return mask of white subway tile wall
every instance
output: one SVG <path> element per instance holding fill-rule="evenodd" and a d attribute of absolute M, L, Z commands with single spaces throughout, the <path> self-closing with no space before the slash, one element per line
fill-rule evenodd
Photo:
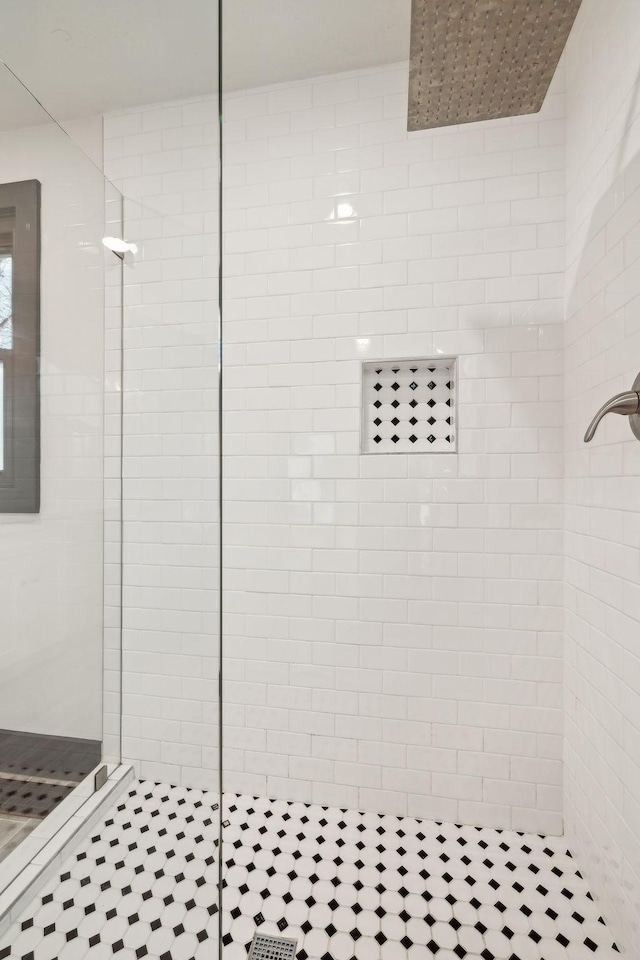
<path fill-rule="evenodd" d="M 579 858 L 619 944 L 635 956 L 640 933 L 640 753 L 640 628 L 638 541 L 640 534 L 640 503 L 638 493 L 640 446 L 631 434 L 626 417 L 606 417 L 590 446 L 581 442 L 587 424 L 601 404 L 615 392 L 630 389 L 640 368 L 640 159 L 640 106 L 636 92 L 639 64 L 640 6 L 631 0 L 608 4 L 593 0 L 584 0 L 566 51 L 568 94 L 567 140 L 568 200 L 568 271 L 566 341 L 566 660 L 565 815 L 569 844 Z"/>
<path fill-rule="evenodd" d="M 217 445 L 218 224 L 217 103 L 210 98 L 131 110 L 121 115 L 104 117 L 106 170 L 125 195 L 124 230 L 126 238 L 139 246 L 135 259 L 124 266 L 124 518 L 122 730 L 122 757 L 150 779 L 217 790 L 218 709 L 218 468 Z M 117 350 L 118 330 L 110 330 L 110 344 Z"/>
<path fill-rule="evenodd" d="M 226 783 L 231 790 L 361 809 L 555 833 L 561 830 L 561 654 L 562 342 L 564 245 L 564 79 L 558 75 L 541 115 L 408 135 L 406 131 L 407 65 L 399 65 L 226 97 L 225 197 L 226 609 Z M 458 455 L 360 455 L 360 366 L 362 361 L 459 355 Z"/>
<path fill-rule="evenodd" d="M 562 342 L 564 243 L 563 77 L 559 75 L 542 112 L 538 116 L 408 135 L 406 131 L 407 66 L 403 65 L 233 95 L 226 99 L 225 199 L 226 607 L 226 783 L 233 790 L 379 811 L 549 832 L 560 831 L 561 653 Z M 360 456 L 360 365 L 363 360 L 459 355 L 458 456 Z"/>
<path fill-rule="evenodd" d="M 562 631 L 562 341 L 565 197 L 563 75 L 559 74 L 540 115 L 409 135 L 406 131 L 406 64 L 230 95 L 225 103 L 225 315 L 225 789 L 376 811 L 554 833 L 561 831 Z M 125 677 L 125 753 L 145 776 L 200 786 L 203 766 L 213 762 L 213 637 L 189 608 L 187 589 L 210 585 L 211 559 L 188 543 L 176 554 L 172 538 L 192 500 L 209 502 L 209 468 L 196 459 L 184 476 L 184 459 L 200 453 L 203 421 L 195 409 L 215 377 L 183 332 L 209 333 L 200 321 L 215 280 L 199 278 L 214 213 L 198 214 L 211 186 L 215 157 L 205 144 L 213 101 L 142 109 L 105 121 L 109 173 L 150 212 L 138 224 L 143 257 L 126 278 L 128 383 Z M 360 362 L 414 356 L 458 356 L 458 455 L 360 455 Z M 177 420 L 179 436 L 164 437 L 159 411 L 174 410 L 191 385 Z M 198 512 L 188 529 L 197 540 Z"/>

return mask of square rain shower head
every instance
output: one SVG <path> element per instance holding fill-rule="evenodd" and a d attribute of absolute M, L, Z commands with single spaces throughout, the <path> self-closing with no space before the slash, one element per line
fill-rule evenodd
<path fill-rule="evenodd" d="M 412 0 L 408 130 L 413 131 L 490 119 L 534 113 L 540 110 L 582 0 Z"/>

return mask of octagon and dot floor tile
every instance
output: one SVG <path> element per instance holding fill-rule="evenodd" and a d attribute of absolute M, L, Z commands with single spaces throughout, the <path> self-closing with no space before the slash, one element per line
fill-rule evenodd
<path fill-rule="evenodd" d="M 503 960 L 610 960 L 618 954 L 570 854 L 560 839 L 446 824 L 244 796 L 224 797 L 224 945 L 221 960 L 244 960 L 255 930 L 298 939 L 298 960 Z M 210 793 L 141 781 L 112 809 L 0 942 L 0 960 L 143 960 L 210 960 L 215 957 L 219 921 L 217 899 L 218 816 L 215 797 Z"/>

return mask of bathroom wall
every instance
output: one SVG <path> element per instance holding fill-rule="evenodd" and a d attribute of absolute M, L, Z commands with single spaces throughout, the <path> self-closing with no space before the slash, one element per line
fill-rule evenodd
<path fill-rule="evenodd" d="M 561 765 L 561 367 L 564 242 L 564 129 L 561 75 L 540 115 L 418 134 L 406 134 L 406 64 L 228 96 L 225 106 L 225 603 L 225 789 L 522 829 L 559 832 Z M 209 189 L 214 174 L 212 102 L 143 108 L 105 121 L 107 171 L 146 211 L 140 258 L 127 274 L 128 462 L 126 509 L 125 752 L 145 775 L 193 784 L 212 763 L 213 635 L 183 613 L 200 581 L 202 553 L 196 544 L 177 550 L 167 540 L 196 500 L 200 505 L 211 492 L 197 458 L 188 483 L 180 475 L 187 453 L 200 455 L 202 418 L 174 413 L 179 435 L 167 449 L 160 411 L 170 402 L 190 409 L 213 379 L 200 340 L 187 348 L 183 331 L 212 336 L 202 323 L 201 257 L 210 238 L 197 210 L 214 211 Z M 362 359 L 459 355 L 459 455 L 359 456 L 359 379 Z M 183 243 L 165 232 L 174 214 L 192 230 Z M 195 517 L 188 536 L 199 537 Z"/>
<path fill-rule="evenodd" d="M 105 118 L 105 171 L 125 193 L 124 228 L 126 239 L 137 244 L 138 254 L 124 264 L 124 423 L 123 720 L 123 759 L 135 762 L 144 778 L 217 789 L 218 593 L 218 439 L 217 435 L 218 297 L 218 143 L 217 102 L 214 98 L 141 108 Z"/>
<path fill-rule="evenodd" d="M 226 102 L 225 340 L 226 466 L 226 777 L 231 789 L 355 808 L 522 829 L 559 832 L 561 767 L 561 370 L 564 239 L 564 131 L 561 75 L 539 116 L 406 134 L 407 67 L 401 65 L 229 96 Z M 459 455 L 360 455 L 360 363 L 366 359 L 459 355 Z"/>
<path fill-rule="evenodd" d="M 581 441 L 587 424 L 601 404 L 613 394 L 630 388 L 640 369 L 640 52 L 637 41 L 640 30 L 640 8 L 632 0 L 610 3 L 599 0 L 584 0 L 566 50 L 568 99 L 567 110 L 568 256 L 566 370 L 566 632 L 565 817 L 568 839 L 621 946 L 635 957 L 640 929 L 640 673 L 639 500 L 640 446 L 631 433 L 626 418 L 611 416 L 604 420 L 589 447 Z"/>
<path fill-rule="evenodd" d="M 104 187 L 102 175 L 58 128 L 49 123 L 0 133 L 0 182 L 34 179 L 41 180 L 41 430 L 42 434 L 41 509 L 38 515 L 0 514 L 0 635 L 2 639 L 2 667 L 0 671 L 0 728 L 100 739 L 102 726 L 103 467 L 103 261 Z M 99 119 L 74 127 L 83 142 L 101 147 L 102 127 Z M 27 95 L 17 89 L 16 105 Z"/>

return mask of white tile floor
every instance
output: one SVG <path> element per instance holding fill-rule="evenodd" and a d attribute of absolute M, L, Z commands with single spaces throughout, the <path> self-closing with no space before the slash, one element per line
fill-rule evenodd
<path fill-rule="evenodd" d="M 298 960 L 504 960 L 585 960 L 594 956 L 607 960 L 619 955 L 580 874 L 561 839 L 338 810 L 242 796 L 225 799 L 224 960 L 245 960 L 255 930 L 298 939 Z M 217 955 L 217 798 L 201 791 L 138 782 L 67 862 L 61 872 L 0 941 L 0 958 L 31 960 L 141 960 L 213 960 Z"/>

